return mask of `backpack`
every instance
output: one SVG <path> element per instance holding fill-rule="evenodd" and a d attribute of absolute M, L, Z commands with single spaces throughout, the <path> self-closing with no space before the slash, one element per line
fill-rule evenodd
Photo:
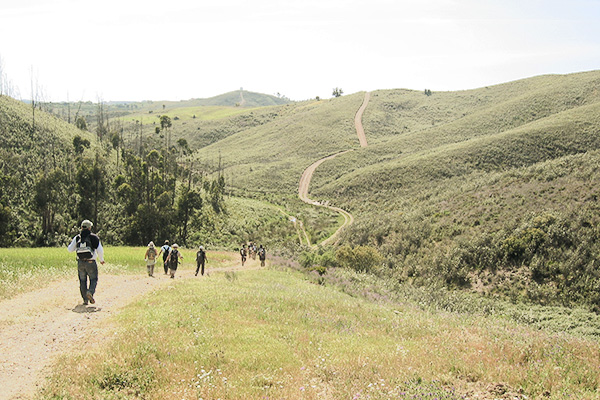
<path fill-rule="evenodd" d="M 156 258 L 156 254 L 157 254 L 155 249 L 153 248 L 149 248 L 148 251 L 148 259 L 150 260 L 154 260 Z"/>
<path fill-rule="evenodd" d="M 94 249 L 92 244 L 91 235 L 87 235 L 82 241 L 81 235 L 78 235 L 76 241 L 77 245 L 76 246 L 76 250 L 77 258 L 83 260 L 88 260 L 93 257 Z"/>
<path fill-rule="evenodd" d="M 178 250 L 172 249 L 171 248 L 170 255 L 170 264 L 173 265 L 177 265 L 179 262 L 179 254 Z"/>
<path fill-rule="evenodd" d="M 171 248 L 167 246 L 166 250 L 163 245 L 162 249 L 164 250 L 163 253 L 163 262 L 166 262 L 166 260 L 171 250 Z"/>
<path fill-rule="evenodd" d="M 259 248 L 258 250 L 258 254 L 260 259 L 264 259 L 265 257 L 265 249 L 263 248 Z"/>

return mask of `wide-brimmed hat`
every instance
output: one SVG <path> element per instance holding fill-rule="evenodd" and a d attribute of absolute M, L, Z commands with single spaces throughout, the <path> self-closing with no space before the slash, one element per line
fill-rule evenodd
<path fill-rule="evenodd" d="M 83 229 L 91 229 L 93 225 L 93 223 L 89 220 L 84 220 L 83 222 L 82 220 L 81 227 Z"/>
<path fill-rule="evenodd" d="M 148 244 L 148 247 L 153 248 L 155 246 L 153 242 L 154 241 L 150 241 Z"/>
<path fill-rule="evenodd" d="M 205 248 L 202 246 L 203 245 L 199 246 L 199 250 L 203 250 Z"/>
<path fill-rule="evenodd" d="M 174 244 L 170 247 L 177 248 L 179 247 L 178 244 L 174 243 L 176 244 Z"/>

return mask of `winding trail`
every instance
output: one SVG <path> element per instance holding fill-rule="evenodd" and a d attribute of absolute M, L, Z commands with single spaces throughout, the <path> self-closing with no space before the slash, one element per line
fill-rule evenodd
<path fill-rule="evenodd" d="M 370 99 L 370 92 L 366 92 L 363 102 L 361 106 L 357 112 L 355 116 L 355 125 L 357 133 L 361 147 L 367 147 L 368 145 L 364 129 L 362 123 L 362 117 Z"/>
<path fill-rule="evenodd" d="M 354 217 L 348 212 L 338 207 L 330 206 L 309 198 L 308 193 L 311 179 L 317 167 L 326 161 L 353 150 L 347 150 L 326 157 L 317 161 L 304 170 L 299 182 L 299 198 L 306 203 L 316 206 L 328 208 L 341 214 L 344 218 L 344 223 L 338 228 L 335 233 L 320 244 L 326 245 L 335 243 L 341 231 L 346 227 L 350 225 L 354 222 Z M 362 116 L 368 104 L 370 97 L 370 92 L 366 92 L 363 102 L 361 106 L 355 115 L 355 126 L 361 147 L 367 147 L 367 141 L 362 122 Z"/>
<path fill-rule="evenodd" d="M 85 306 L 81 304 L 78 279 L 75 271 L 72 279 L 57 281 L 41 289 L 19 295 L 11 299 L 0 301 L 0 400 L 32 399 L 40 388 L 52 365 L 60 355 L 81 351 L 91 344 L 95 346 L 110 340 L 112 333 L 109 321 L 112 315 L 116 314 L 124 307 L 151 291 L 169 286 L 181 279 L 209 279 L 210 274 L 217 272 L 251 270 L 260 269 L 259 261 L 248 258 L 246 265 L 242 268 L 237 257 L 232 261 L 219 262 L 217 256 L 218 252 L 214 252 L 209 259 L 205 276 L 194 277 L 195 266 L 186 263 L 178 269 L 176 279 L 169 279 L 162 271 L 162 266 L 155 268 L 155 278 L 151 278 L 146 275 L 145 265 L 140 266 L 140 275 L 104 275 L 100 265 L 98 290 L 95 296 L 96 304 Z M 212 269 L 211 264 L 220 266 Z"/>

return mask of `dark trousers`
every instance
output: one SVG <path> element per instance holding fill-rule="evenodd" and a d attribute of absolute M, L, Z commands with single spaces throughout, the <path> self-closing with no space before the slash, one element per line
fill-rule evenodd
<path fill-rule="evenodd" d="M 203 261 L 197 263 L 197 268 L 195 274 L 197 275 L 199 271 L 200 269 L 201 271 L 201 275 L 204 275 L 205 262 Z"/>
<path fill-rule="evenodd" d="M 91 260 L 87 261 L 83 260 L 78 260 L 78 273 L 80 284 L 80 292 L 82 297 L 84 301 L 88 301 L 86 295 L 88 291 L 94 296 L 98 280 L 98 269 L 97 264 L 95 260 Z M 88 284 L 88 278 L 89 280 L 89 287 Z"/>

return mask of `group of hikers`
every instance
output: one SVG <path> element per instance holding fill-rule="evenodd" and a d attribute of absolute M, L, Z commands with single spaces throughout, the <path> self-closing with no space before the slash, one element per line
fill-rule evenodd
<path fill-rule="evenodd" d="M 81 232 L 74 237 L 68 247 L 68 252 L 76 252 L 78 264 L 78 274 L 80 285 L 80 292 L 84 305 L 96 303 L 94 297 L 98 280 L 98 269 L 97 262 L 105 264 L 103 247 L 98 236 L 92 232 L 93 223 L 85 219 L 81 224 Z M 149 242 L 144 257 L 146 264 L 147 272 L 150 277 L 154 277 L 154 268 L 157 260 L 162 253 L 164 273 L 166 275 L 170 274 L 170 278 L 174 279 L 179 264 L 183 257 L 177 244 L 170 245 L 169 240 L 165 241 L 158 252 L 152 240 Z M 258 247 L 251 241 L 247 248 L 245 243 L 240 250 L 242 268 L 245 264 L 248 255 L 255 260 L 257 254 L 261 263 L 261 267 L 265 267 L 266 251 L 262 244 Z M 199 274 L 204 275 L 207 259 L 206 252 L 203 246 L 199 246 L 196 256 L 196 265 L 195 276 Z"/>
<path fill-rule="evenodd" d="M 243 267 L 249 255 L 255 261 L 257 254 L 261 263 L 261 267 L 265 266 L 266 255 L 266 251 L 262 244 L 257 248 L 253 242 L 249 242 L 247 249 L 244 243 L 240 249 L 241 263 Z"/>
<path fill-rule="evenodd" d="M 147 270 L 149 276 L 154 277 L 154 268 L 158 257 L 162 254 L 164 273 L 166 276 L 168 273 L 173 280 L 178 266 L 183 256 L 179 250 L 179 246 L 175 242 L 171 247 L 168 239 L 165 241 L 163 245 L 157 253 L 154 243 L 150 241 L 144 257 L 146 262 Z M 195 274 L 196 277 L 201 267 L 201 274 L 204 275 L 204 267 L 207 260 L 205 251 L 203 246 L 200 246 L 196 256 L 197 268 Z"/>

